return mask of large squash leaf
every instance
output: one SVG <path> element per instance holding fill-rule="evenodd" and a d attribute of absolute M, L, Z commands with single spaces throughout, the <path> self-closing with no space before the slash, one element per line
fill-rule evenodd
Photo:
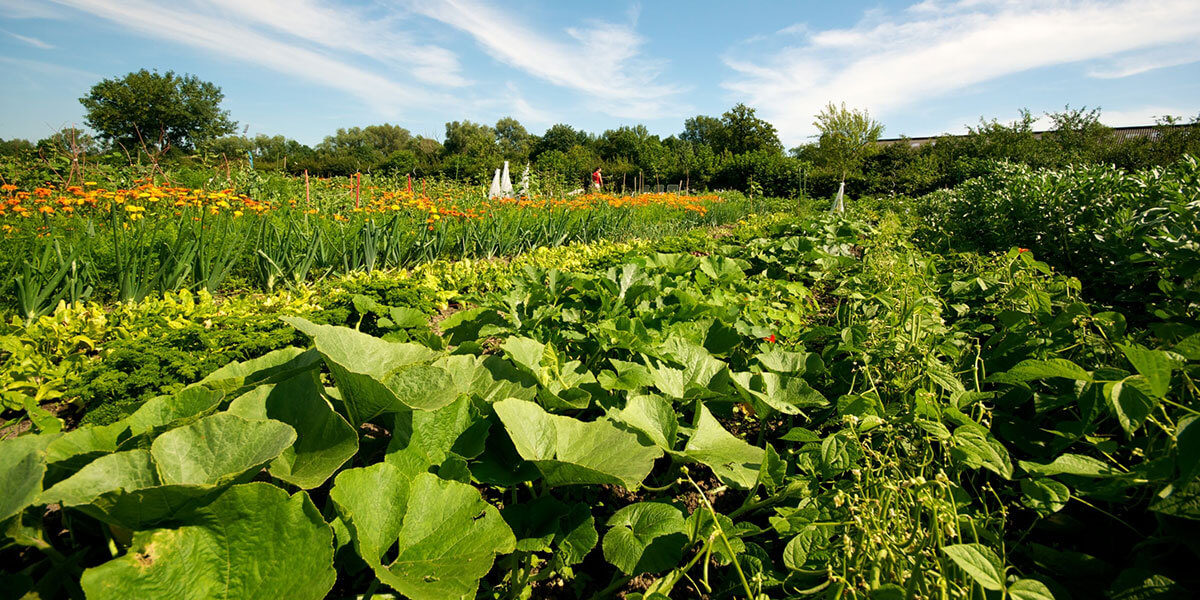
<path fill-rule="evenodd" d="M 234 390 L 287 380 L 302 372 L 312 370 L 319 366 L 321 355 L 315 350 L 305 350 L 293 347 L 286 347 L 249 360 L 232 362 L 212 372 L 195 385 L 229 392 Z"/>
<path fill-rule="evenodd" d="M 444 369 L 427 365 L 439 354 L 418 344 L 389 342 L 348 328 L 314 324 L 299 317 L 285 317 L 285 321 L 312 338 L 317 350 L 325 360 L 345 403 L 347 415 L 355 426 L 383 414 L 413 410 L 435 410 L 455 400 L 459 393 L 449 372 Z"/>
<path fill-rule="evenodd" d="M 296 431 L 286 424 L 271 420 L 249 420 L 231 413 L 219 413 L 200 420 L 193 424 L 166 432 L 154 440 L 150 450 L 162 482 L 166 484 L 198 484 L 221 485 L 229 483 L 244 474 L 257 469 L 277 457 L 296 440 Z"/>
<path fill-rule="evenodd" d="M 140 529 L 170 520 L 187 507 L 204 502 L 225 486 L 247 479 L 289 447 L 295 439 L 295 431 L 287 424 L 268 420 L 250 420 L 227 413 L 219 413 L 159 436 L 148 449 L 135 449 L 102 456 L 44 492 L 38 499 L 40 504 L 55 503 L 78 508 L 99 519 L 131 529 Z"/>
<path fill-rule="evenodd" d="M 763 460 L 764 450 L 751 445 L 726 431 L 703 404 L 697 402 L 698 412 L 696 428 L 684 449 L 685 456 L 708 466 L 723 483 L 739 489 L 750 489 L 756 484 L 761 464 Z"/>
<path fill-rule="evenodd" d="M 229 407 L 229 412 L 252 419 L 270 419 L 290 425 L 297 433 L 296 441 L 269 464 L 269 470 L 273 476 L 303 489 L 310 489 L 321 485 L 358 451 L 358 435 L 344 418 L 336 412 L 322 394 L 322 388 L 315 371 L 309 370 L 280 383 L 261 385 L 234 400 Z"/>
<path fill-rule="evenodd" d="M 660 572 L 678 565 L 687 537 L 684 533 L 685 520 L 682 512 L 672 505 L 659 502 L 640 502 L 620 509 L 610 517 L 608 524 L 611 528 L 604 536 L 602 547 L 605 558 L 623 572 L 632 575 L 645 572 Z"/>
<path fill-rule="evenodd" d="M 460 438 L 469 431 L 473 433 L 481 432 L 476 443 L 466 444 L 482 452 L 482 434 L 486 434 L 486 423 L 473 405 L 470 397 L 464 395 L 453 403 L 435 411 L 414 411 L 397 414 L 392 434 L 384 461 L 397 467 L 409 478 L 445 461 Z"/>
<path fill-rule="evenodd" d="M 355 539 L 360 556 L 371 565 L 380 580 L 412 600 L 437 600 L 449 598 L 474 598 L 481 578 L 491 569 L 495 556 L 513 551 L 516 539 L 496 508 L 485 502 L 474 487 L 460 482 L 443 480 L 430 473 L 420 473 L 409 481 L 399 469 L 387 463 L 379 463 L 366 468 L 348 470 L 338 475 L 330 496 Z M 381 557 L 394 545 L 396 549 L 395 560 L 381 565 Z"/>
<path fill-rule="evenodd" d="M 627 401 L 625 406 L 616 416 L 617 420 L 641 432 L 663 450 L 669 452 L 674 449 L 678 430 L 677 414 L 670 402 L 661 397 L 653 395 L 631 396 Z"/>
<path fill-rule="evenodd" d="M 494 408 L 504 425 L 521 457 L 534 463 L 542 473 L 548 485 L 593 484 L 616 484 L 635 490 L 649 473 L 655 461 L 663 453 L 658 447 L 641 445 L 636 434 L 624 431 L 609 421 L 583 422 L 570 417 L 549 414 L 535 403 L 511 398 L 494 404 Z"/>
<path fill-rule="evenodd" d="M 304 491 L 289 497 L 285 491 L 266 483 L 251 483 L 228 488 L 207 505 L 182 518 L 176 527 L 137 532 L 125 555 L 85 571 L 80 582 L 89 599 L 161 598 L 166 599 L 249 598 L 286 598 L 319 600 L 330 591 L 337 577 L 333 565 L 333 532 Z"/>
<path fill-rule="evenodd" d="M 0 442 L 0 482 L 4 482 L 0 489 L 0 522 L 17 514 L 34 502 L 41 490 L 46 469 L 46 447 L 58 437 L 57 433 L 46 435 L 26 435 Z"/>

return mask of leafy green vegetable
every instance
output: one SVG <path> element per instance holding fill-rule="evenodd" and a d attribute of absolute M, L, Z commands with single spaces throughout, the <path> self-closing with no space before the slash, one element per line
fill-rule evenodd
<path fill-rule="evenodd" d="M 689 439 L 683 451 L 685 457 L 707 465 L 725 484 L 741 489 L 750 489 L 755 485 L 764 455 L 763 449 L 755 447 L 727 432 L 702 403 L 697 402 L 695 431 Z"/>
<path fill-rule="evenodd" d="M 121 556 L 84 572 L 81 585 L 89 598 L 131 598 L 164 597 L 179 598 L 250 597 L 325 598 L 337 578 L 333 566 L 333 533 L 304 491 L 289 497 L 284 491 L 267 483 L 251 483 L 231 487 L 205 506 L 176 517 L 173 527 L 136 532 L 130 548 Z"/>
<path fill-rule="evenodd" d="M 46 471 L 46 447 L 56 439 L 57 435 L 28 435 L 0 442 L 0 481 L 5 482 L 0 495 L 0 522 L 20 512 L 35 501 L 42 488 L 43 477 Z"/>
<path fill-rule="evenodd" d="M 604 537 L 602 546 L 605 559 L 627 574 L 664 571 L 679 561 L 687 538 L 684 534 L 684 517 L 679 509 L 668 504 L 653 502 L 642 502 L 624 507 L 612 515 L 607 523 L 610 528 Z"/>
<path fill-rule="evenodd" d="M 986 546 L 976 543 L 945 546 L 941 550 L 953 560 L 955 564 L 973 578 L 976 583 L 988 590 L 1001 590 L 1005 588 L 1002 562 L 998 556 Z"/>
<path fill-rule="evenodd" d="M 609 421 L 584 422 L 569 417 L 549 414 L 535 403 L 514 399 L 509 399 L 495 403 L 494 408 L 522 458 L 536 464 L 549 485 L 596 484 L 619 484 L 631 490 L 637 489 L 649 473 L 655 461 L 663 452 L 655 446 L 643 446 L 634 434 L 621 430 Z"/>
<path fill-rule="evenodd" d="M 341 516 L 354 536 L 359 553 L 383 582 L 414 600 L 474 597 L 479 581 L 491 568 L 495 555 L 514 551 L 516 539 L 498 511 L 484 501 L 477 490 L 467 484 L 443 480 L 430 473 L 420 473 L 408 481 L 399 469 L 387 463 L 380 463 L 367 468 L 347 470 L 337 476 L 331 495 Z M 379 562 L 393 545 L 397 548 L 395 558 L 386 564 Z"/>
<path fill-rule="evenodd" d="M 270 473 L 275 477 L 303 489 L 310 489 L 320 486 L 358 451 L 358 436 L 354 430 L 323 396 L 323 391 L 315 372 L 309 371 L 275 384 L 261 385 L 234 400 L 227 411 L 247 418 L 279 421 L 291 426 L 297 433 L 296 441 L 269 464 Z"/>

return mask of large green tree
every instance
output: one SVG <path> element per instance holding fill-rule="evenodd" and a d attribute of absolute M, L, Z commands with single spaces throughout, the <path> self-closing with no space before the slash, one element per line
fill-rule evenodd
<path fill-rule="evenodd" d="M 778 137 L 776 129 L 771 123 L 757 117 L 754 109 L 739 103 L 721 116 L 723 146 L 722 150 L 727 150 L 734 155 L 757 151 L 782 152 L 782 145 Z"/>
<path fill-rule="evenodd" d="M 685 121 L 684 131 L 679 135 L 680 139 L 699 145 L 706 145 L 719 152 L 726 146 L 724 125 L 720 119 L 704 115 L 698 115 Z"/>
<path fill-rule="evenodd" d="M 220 106 L 224 97 L 220 88 L 193 75 L 177 75 L 173 72 L 160 73 L 143 69 L 123 77 L 102 80 L 91 88 L 89 95 L 79 99 L 86 110 L 86 122 L 103 139 L 130 149 L 142 148 L 161 150 L 170 147 L 190 149 L 207 141 L 234 132 L 237 125 Z"/>

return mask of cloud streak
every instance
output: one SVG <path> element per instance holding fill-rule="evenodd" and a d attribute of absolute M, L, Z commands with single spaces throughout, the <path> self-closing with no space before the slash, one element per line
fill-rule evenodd
<path fill-rule="evenodd" d="M 53 0 L 58 3 L 111 21 L 119 26 L 145 36 L 194 47 L 240 61 L 256 63 L 273 70 L 356 96 L 382 115 L 394 118 L 415 107 L 454 106 L 457 102 L 449 95 L 404 82 L 352 64 L 328 53 L 312 48 L 312 44 L 298 44 L 264 34 L 238 21 L 213 15 L 192 4 L 182 2 L 162 3 L 139 0 Z M 301 1 L 297 19 L 278 25 L 285 29 L 315 16 L 303 10 L 314 6 Z"/>
<path fill-rule="evenodd" d="M 395 13 L 366 12 L 361 9 L 333 6 L 308 0 L 207 0 L 213 5 L 240 21 L 250 23 L 334 50 L 350 52 L 376 60 L 391 67 L 408 69 L 417 79 L 431 84 L 447 86 L 463 86 L 470 83 L 461 73 L 461 67 L 455 54 L 444 48 L 413 42 L 414 36 L 400 30 Z"/>
<path fill-rule="evenodd" d="M 954 2 L 924 1 L 896 15 L 870 11 L 856 26 L 845 29 L 812 30 L 801 25 L 785 28 L 791 34 L 803 34 L 801 43 L 785 46 L 768 59 L 742 58 L 731 53 L 724 60 L 737 74 L 722 85 L 759 108 L 776 125 L 785 139 L 797 143 L 814 132 L 812 117 L 828 101 L 841 101 L 882 114 L 1005 76 L 1037 68 L 1117 57 L 1127 53 L 1155 48 L 1193 47 L 1200 34 L 1200 5 L 1192 0 L 1131 1 L 1001 0 L 962 0 Z M 1126 75 L 1156 67 L 1145 61 L 1140 68 L 1124 69 Z"/>
<path fill-rule="evenodd" d="M 55 46 L 33 37 L 21 35 L 5 30 L 0 30 L 1 31 L 14 38 L 25 43 L 40 49 L 54 49 Z"/>
<path fill-rule="evenodd" d="M 540 79 L 583 95 L 598 110 L 617 117 L 652 119 L 680 112 L 677 96 L 685 89 L 662 81 L 663 62 L 646 58 L 640 53 L 644 41 L 632 26 L 593 20 L 582 26 L 565 29 L 566 38 L 553 38 L 500 10 L 477 0 L 416 0 L 410 4 L 411 10 L 467 33 L 495 59 Z M 636 8 L 629 13 L 632 22 L 637 20 Z"/>

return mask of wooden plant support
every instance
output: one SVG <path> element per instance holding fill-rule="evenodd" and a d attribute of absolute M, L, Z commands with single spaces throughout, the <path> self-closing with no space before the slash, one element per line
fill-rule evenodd
<path fill-rule="evenodd" d="M 310 206 L 310 190 L 309 175 L 307 169 L 304 170 L 305 192 L 305 207 L 307 210 Z"/>

